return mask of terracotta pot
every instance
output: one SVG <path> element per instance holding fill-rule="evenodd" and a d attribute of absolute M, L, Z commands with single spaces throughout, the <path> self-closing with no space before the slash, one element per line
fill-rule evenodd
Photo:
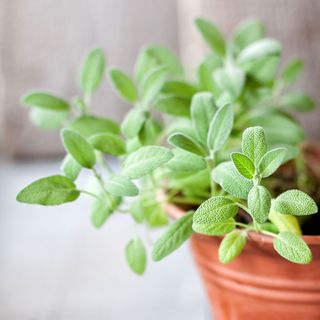
<path fill-rule="evenodd" d="M 194 234 L 191 239 L 192 249 L 195 260 L 201 274 L 208 296 L 213 317 L 216 320 L 248 320 L 252 319 L 263 320 L 283 319 L 298 320 L 320 320 L 320 236 L 303 236 L 313 252 L 313 262 L 308 265 L 300 265 L 289 262 L 278 255 L 273 248 L 271 237 L 252 233 L 243 252 L 231 264 L 223 265 L 218 260 L 218 248 L 222 237 L 212 237 Z M 175 219 L 180 217 L 186 213 L 176 206 L 170 204 L 165 207 L 169 215 Z"/>

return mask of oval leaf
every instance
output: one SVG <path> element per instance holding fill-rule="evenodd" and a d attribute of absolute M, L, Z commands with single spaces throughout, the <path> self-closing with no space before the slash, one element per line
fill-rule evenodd
<path fill-rule="evenodd" d="M 308 246 L 303 240 L 302 238 L 290 232 L 280 232 L 274 240 L 273 244 L 275 249 L 281 256 L 290 261 L 295 263 L 304 264 L 309 264 L 312 260 L 312 255 L 311 251 Z"/>
<path fill-rule="evenodd" d="M 191 118 L 193 127 L 196 133 L 199 140 L 202 144 L 206 145 L 207 137 L 208 132 L 210 123 L 215 112 L 217 108 L 215 104 L 214 99 L 212 94 L 208 92 L 199 92 L 193 96 L 191 106 Z"/>
<path fill-rule="evenodd" d="M 127 114 L 121 125 L 121 130 L 126 137 L 129 138 L 134 138 L 140 131 L 147 118 L 146 113 L 145 111 L 140 108 L 136 107 L 132 109 L 127 113 Z"/>
<path fill-rule="evenodd" d="M 205 169 L 207 166 L 207 164 L 203 157 L 200 157 L 196 155 L 186 151 L 180 149 L 176 149 L 174 150 L 173 151 L 174 156 L 167 164 L 167 165 L 171 170 L 176 171 L 188 172 L 199 171 Z"/>
<path fill-rule="evenodd" d="M 253 162 L 255 166 L 258 166 L 258 164 L 262 157 L 263 157 L 267 150 L 267 146 L 266 141 L 264 130 L 262 127 L 256 126 L 257 127 L 252 127 L 248 128 L 243 132 L 242 139 L 242 150 L 245 155 Z"/>
<path fill-rule="evenodd" d="M 70 155 L 83 167 L 91 169 L 96 164 L 96 159 L 93 147 L 80 135 L 76 132 L 72 130 L 68 129 L 64 129 L 61 134 L 63 143 L 65 148 Z"/>
<path fill-rule="evenodd" d="M 232 218 L 225 221 L 217 223 L 211 224 L 213 223 L 203 224 L 193 224 L 193 230 L 198 233 L 211 236 L 221 236 L 231 232 L 235 227 L 235 220 Z"/>
<path fill-rule="evenodd" d="M 73 181 L 76 180 L 81 171 L 82 168 L 80 164 L 71 157 L 73 156 L 67 155 L 64 160 L 61 166 L 61 169 L 64 173 L 66 177 Z"/>
<path fill-rule="evenodd" d="M 112 176 L 106 181 L 105 186 L 106 190 L 111 194 L 115 196 L 134 196 L 138 195 L 139 191 L 135 184 L 132 181 L 125 177 L 117 175 L 113 175 L 115 176 Z"/>
<path fill-rule="evenodd" d="M 243 177 L 237 170 L 232 162 L 225 162 L 218 165 L 212 172 L 212 179 L 221 186 L 224 191 L 233 196 L 243 199 L 247 199 L 249 192 L 253 186 L 253 182 Z"/>
<path fill-rule="evenodd" d="M 44 178 L 42 178 L 32 183 L 20 191 L 17 197 L 17 201 L 25 203 L 34 204 L 47 205 L 45 206 L 54 205 L 58 205 L 69 202 L 75 201 L 79 197 L 80 193 L 76 188 L 75 184 L 71 180 L 66 177 L 58 175 L 55 175 Z"/>
<path fill-rule="evenodd" d="M 298 235 L 302 235 L 302 233 L 298 219 L 294 216 L 289 215 L 281 214 L 275 211 L 271 205 L 271 208 L 268 219 L 277 227 L 280 232 L 284 231 L 288 231 L 292 233 L 294 233 Z"/>
<path fill-rule="evenodd" d="M 81 72 L 80 77 L 80 86 L 82 90 L 86 93 L 93 93 L 99 86 L 103 78 L 105 70 L 105 59 L 103 50 L 101 48 L 97 48 L 90 51 L 86 56 L 83 63 Z"/>
<path fill-rule="evenodd" d="M 279 148 L 268 151 L 260 160 L 258 167 L 259 167 L 259 172 L 263 178 L 267 177 L 271 175 L 280 167 L 284 160 L 286 156 L 286 149 L 284 148 Z"/>
<path fill-rule="evenodd" d="M 29 107 L 34 107 L 55 111 L 65 111 L 69 110 L 69 103 L 65 100 L 52 94 L 44 92 L 30 92 L 23 97 L 21 101 L 22 104 Z"/>
<path fill-rule="evenodd" d="M 139 238 L 135 238 L 130 241 L 127 245 L 125 249 L 125 253 L 128 264 L 130 267 L 136 274 L 141 275 L 144 273 L 146 266 L 147 259 L 146 252 L 144 245 L 141 239 Z"/>
<path fill-rule="evenodd" d="M 278 212 L 282 214 L 287 214 L 291 215 L 302 216 L 314 214 L 318 212 L 318 208 L 316 203 L 310 196 L 303 192 L 299 190 L 293 189 L 294 190 L 289 190 L 281 194 L 274 200 L 273 205 L 273 209 Z"/>
<path fill-rule="evenodd" d="M 120 130 L 118 124 L 112 120 L 107 118 L 98 117 L 92 116 L 81 116 L 78 118 L 70 124 L 69 128 L 77 132 L 84 137 L 87 138 L 95 134 L 102 133 L 110 133 L 119 134 Z"/>
<path fill-rule="evenodd" d="M 200 18 L 199 18 L 195 20 L 195 23 L 201 34 L 204 39 L 212 50 L 216 53 L 221 56 L 225 56 L 226 46 L 225 41 L 222 35 L 218 29 L 211 23 L 210 22 Z"/>
<path fill-rule="evenodd" d="M 282 74 L 282 78 L 285 83 L 290 84 L 291 84 L 297 80 L 303 69 L 303 61 L 300 59 L 295 58 L 290 61 L 289 62 L 286 66 Z"/>
<path fill-rule="evenodd" d="M 167 256 L 177 249 L 193 234 L 192 225 L 193 212 L 189 212 L 188 214 L 177 220 L 167 228 L 166 232 L 157 240 L 153 248 L 152 255 L 154 261 L 159 261 Z"/>
<path fill-rule="evenodd" d="M 210 150 L 215 151 L 219 151 L 228 138 L 231 132 L 233 124 L 234 113 L 232 105 L 225 105 L 218 110 L 215 114 L 210 124 L 207 140 L 207 145 Z"/>
<path fill-rule="evenodd" d="M 111 155 L 117 156 L 125 154 L 126 150 L 126 147 L 125 143 L 123 139 L 117 135 L 110 133 L 100 133 L 102 134 L 98 134 L 91 136 L 88 140 L 89 142 L 95 149 Z"/>
<path fill-rule="evenodd" d="M 129 155 L 125 162 L 123 169 L 123 174 L 127 176 L 131 179 L 136 179 L 141 177 L 151 172 L 162 165 L 169 161 L 173 157 L 173 153 L 168 149 L 163 147 L 155 146 L 146 146 L 141 148 L 135 152 Z"/>
<path fill-rule="evenodd" d="M 269 192 L 265 187 L 261 186 L 254 186 L 250 191 L 248 197 L 248 207 L 251 214 L 256 221 L 261 224 L 265 222 L 268 218 L 271 205 L 271 196 Z"/>
<path fill-rule="evenodd" d="M 253 163 L 248 157 L 243 154 L 239 153 L 232 153 L 231 156 L 231 158 L 233 162 L 239 173 L 248 179 L 252 179 L 255 173 L 255 168 Z"/>
<path fill-rule="evenodd" d="M 200 229 L 204 225 L 216 224 L 227 220 L 231 218 L 237 214 L 238 208 L 237 204 L 230 199 L 226 197 L 220 196 L 216 196 L 207 200 L 201 204 L 194 214 L 193 221 L 193 229 L 196 230 L 200 224 Z"/>
<path fill-rule="evenodd" d="M 109 72 L 109 76 L 112 83 L 114 87 L 120 96 L 124 99 L 129 102 L 135 102 L 137 99 L 137 93 L 136 88 L 133 82 L 130 77 L 123 72 L 117 69 L 110 69 Z"/>
<path fill-rule="evenodd" d="M 64 111 L 54 111 L 46 109 L 39 108 L 35 108 L 33 109 L 32 109 L 29 116 L 31 121 L 34 125 L 43 129 L 52 129 L 61 128 L 65 122 L 68 116 L 68 113 Z"/>
<path fill-rule="evenodd" d="M 218 253 L 219 258 L 220 262 L 226 264 L 230 262 L 240 255 L 240 254 L 244 248 L 247 239 L 247 235 L 240 231 L 239 232 L 235 232 L 231 233 L 226 236 L 225 236 L 220 245 Z"/>
<path fill-rule="evenodd" d="M 190 98 L 181 96 L 173 95 L 164 95 L 164 96 L 158 99 L 155 104 L 155 108 L 159 111 L 170 115 L 182 117 L 189 117 L 190 115 Z"/>
<path fill-rule="evenodd" d="M 168 143 L 176 147 L 190 152 L 196 154 L 201 155 L 205 155 L 205 151 L 194 141 L 189 137 L 181 133 L 172 133 L 168 138 Z"/>

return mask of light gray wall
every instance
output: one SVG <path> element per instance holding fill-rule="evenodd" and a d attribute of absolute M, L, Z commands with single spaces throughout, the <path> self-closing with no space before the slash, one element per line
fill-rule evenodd
<path fill-rule="evenodd" d="M 57 132 L 45 132 L 30 125 L 28 121 L 27 110 L 20 107 L 18 102 L 21 95 L 31 88 L 43 88 L 52 90 L 67 98 L 74 96 L 78 91 L 75 80 L 78 66 L 85 50 L 94 45 L 101 45 L 106 51 L 108 63 L 119 66 L 128 72 L 132 71 L 134 61 L 141 46 L 154 43 L 162 43 L 177 51 L 176 4 L 173 0 L 152 1 L 148 0 L 79 0 L 75 1 L 65 0 L 2 0 L 0 4 L 1 20 L 0 31 L 1 56 L 0 77 L 5 79 L 0 88 L 5 93 L 0 96 L 2 112 L 5 120 L 1 127 L 6 151 L 16 156 L 50 155 L 59 153 L 61 149 Z M 94 99 L 95 110 L 100 114 L 119 119 L 129 106 L 121 103 L 105 82 Z"/>

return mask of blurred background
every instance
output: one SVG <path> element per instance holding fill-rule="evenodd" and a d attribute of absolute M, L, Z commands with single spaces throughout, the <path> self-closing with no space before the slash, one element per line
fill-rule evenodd
<path fill-rule="evenodd" d="M 143 278 L 136 277 L 127 267 L 123 255 L 123 249 L 134 228 L 125 217 L 115 217 L 98 231 L 91 226 L 87 201 L 44 210 L 40 207 L 23 206 L 15 202 L 15 195 L 21 187 L 40 177 L 58 172 L 62 149 L 57 132 L 45 131 L 33 127 L 29 122 L 27 111 L 19 105 L 19 97 L 31 88 L 45 88 L 67 98 L 77 95 L 78 89 L 76 81 L 78 68 L 84 53 L 90 47 L 98 45 L 105 49 L 108 65 L 115 65 L 132 74 L 134 61 L 141 47 L 150 44 L 164 44 L 180 55 L 190 75 L 206 51 L 193 24 L 193 18 L 200 16 L 212 20 L 228 37 L 236 24 L 247 17 L 256 17 L 266 23 L 269 35 L 278 38 L 283 44 L 284 59 L 299 56 L 305 61 L 305 73 L 297 85 L 311 94 L 316 101 L 320 100 L 319 80 L 320 76 L 320 2 L 316 0 L 241 0 L 163 0 L 159 1 L 141 0 L 54 0 L 0 0 L 0 162 L 0 319 L 51 319 L 90 319 L 94 320 L 107 319 L 154 319 L 205 319 L 207 315 L 205 296 L 187 246 L 161 263 L 150 264 Z M 106 81 L 94 98 L 93 104 L 96 113 L 120 120 L 130 106 L 123 104 L 111 90 Z M 298 115 L 310 138 L 316 140 L 320 138 L 320 109 L 311 114 Z"/>

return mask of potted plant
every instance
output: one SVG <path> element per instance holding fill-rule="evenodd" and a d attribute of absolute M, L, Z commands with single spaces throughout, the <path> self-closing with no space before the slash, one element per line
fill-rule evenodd
<path fill-rule="evenodd" d="M 169 255 L 191 237 L 195 259 L 201 271 L 214 313 L 218 319 L 268 319 L 275 316 L 280 319 L 320 319 L 320 283 L 320 239 L 316 223 L 319 198 L 319 150 L 316 144 L 304 144 L 305 133 L 290 111 L 310 111 L 316 106 L 309 96 L 299 91 L 288 92 L 288 88 L 298 77 L 302 69 L 302 61 L 293 58 L 279 74 L 281 46 L 275 39 L 266 38 L 263 25 L 258 20 L 248 20 L 237 27 L 230 41 L 226 42 L 219 30 L 207 20 L 197 19 L 195 24 L 212 51 L 197 68 L 195 80 L 186 79 L 182 65 L 172 52 L 162 46 L 154 46 L 143 49 L 138 57 L 133 78 L 116 68 L 108 68 L 108 76 L 117 94 L 133 106 L 120 125 L 113 120 L 93 115 L 91 107 L 91 96 L 100 85 L 105 75 L 105 60 L 103 50 L 99 48 L 89 51 L 81 68 L 79 85 L 83 93 L 70 102 L 51 93 L 39 91 L 28 92 L 22 99 L 22 104 L 30 108 L 31 119 L 36 125 L 46 128 L 61 128 L 61 139 L 66 151 L 60 174 L 39 179 L 21 190 L 17 197 L 20 202 L 44 205 L 58 205 L 76 200 L 82 193 L 92 199 L 92 224 L 99 229 L 112 214 L 125 213 L 137 223 L 153 228 L 168 225 L 168 215 L 175 219 L 154 244 L 152 258 L 157 261 Z M 136 274 L 144 274 L 147 258 L 143 239 L 136 234 L 128 243 L 125 249 L 126 260 Z M 89 171 L 96 183 L 90 188 L 76 185 L 77 176 L 84 170 Z M 116 157 L 121 168 L 115 173 L 105 155 Z M 134 201 L 123 200 L 134 196 Z"/>

